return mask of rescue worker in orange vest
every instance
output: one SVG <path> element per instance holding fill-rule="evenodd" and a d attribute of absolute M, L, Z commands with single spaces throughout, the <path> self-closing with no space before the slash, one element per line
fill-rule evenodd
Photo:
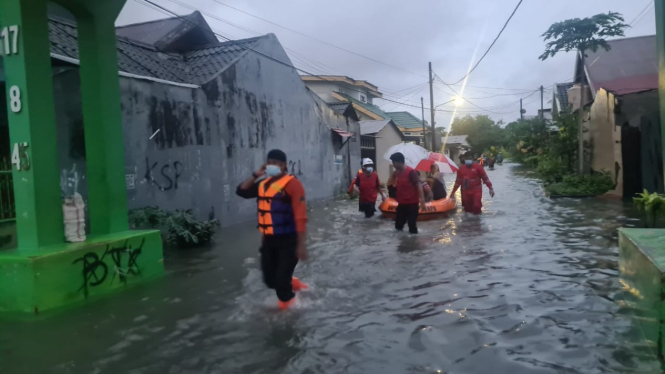
<path fill-rule="evenodd" d="M 376 210 L 376 202 L 379 193 L 384 201 L 385 200 L 385 196 L 382 190 L 381 183 L 376 172 L 374 170 L 374 162 L 368 158 L 363 159 L 363 172 L 358 174 L 356 178 L 356 184 L 353 186 L 359 195 L 359 210 L 365 213 L 365 217 L 369 218 L 373 217 Z"/>
<path fill-rule="evenodd" d="M 278 307 L 281 311 L 287 309 L 295 303 L 295 291 L 307 289 L 307 285 L 292 275 L 299 260 L 307 260 L 307 250 L 305 245 L 307 216 L 306 211 L 305 193 L 302 183 L 293 176 L 287 174 L 287 156 L 282 150 L 271 150 L 267 156 L 267 163 L 239 185 L 236 191 L 237 195 L 246 199 L 256 198 L 258 206 L 258 224 L 259 230 L 263 235 L 260 251 L 261 257 L 261 267 L 265 284 L 270 288 L 275 290 L 279 300 Z"/>
<path fill-rule="evenodd" d="M 455 200 L 455 193 L 461 186 L 462 202 L 465 212 L 476 214 L 480 214 L 482 207 L 482 184 L 484 183 L 489 188 L 490 196 L 494 198 L 494 194 L 493 186 L 484 169 L 480 164 L 474 163 L 471 155 L 467 153 L 465 157 L 464 165 L 461 166 L 457 172 L 457 178 L 451 196 Z"/>
<path fill-rule="evenodd" d="M 426 209 L 425 198 L 422 184 L 418 172 L 412 168 L 405 165 L 405 158 L 402 153 L 398 152 L 391 155 L 390 158 L 396 170 L 390 180 L 395 180 L 396 190 L 396 199 L 398 203 L 396 213 L 395 228 L 400 231 L 403 230 L 405 224 L 408 222 L 409 232 L 412 234 L 418 234 L 417 223 L 419 209 Z"/>

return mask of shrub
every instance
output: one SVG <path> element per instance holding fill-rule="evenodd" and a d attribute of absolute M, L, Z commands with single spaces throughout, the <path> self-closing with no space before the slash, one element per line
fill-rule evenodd
<path fill-rule="evenodd" d="M 560 159 L 546 156 L 539 158 L 537 166 L 537 171 L 539 175 L 543 178 L 545 182 L 561 182 L 565 173 L 566 167 Z"/>
<path fill-rule="evenodd" d="M 615 187 L 610 177 L 607 173 L 599 173 L 588 176 L 567 175 L 562 178 L 562 182 L 548 185 L 544 188 L 552 195 L 559 196 L 568 196 L 572 197 L 579 196 L 593 196 L 600 195 L 605 193 Z"/>
<path fill-rule="evenodd" d="M 645 222 L 647 227 L 656 227 L 656 223 L 658 216 L 665 216 L 665 196 L 655 193 L 649 193 L 646 189 L 641 193 L 637 193 L 638 196 L 633 198 L 633 201 L 636 207 L 645 214 Z"/>
<path fill-rule="evenodd" d="M 161 231 L 163 241 L 168 244 L 175 245 L 181 247 L 192 247 L 205 244 L 211 242 L 219 224 L 218 220 L 202 221 L 198 220 L 192 215 L 191 210 L 167 212 L 157 207 L 153 206 L 129 210 L 129 224 L 132 229 L 157 229 Z"/>

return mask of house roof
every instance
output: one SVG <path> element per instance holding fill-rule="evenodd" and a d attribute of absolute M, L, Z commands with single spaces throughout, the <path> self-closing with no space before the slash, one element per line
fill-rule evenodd
<path fill-rule="evenodd" d="M 385 126 L 391 122 L 389 118 L 388 120 L 365 121 L 359 121 L 361 135 L 365 135 L 374 134 L 380 132 Z"/>
<path fill-rule="evenodd" d="M 351 86 L 360 87 L 367 89 L 371 95 L 380 98 L 384 95 L 379 91 L 377 86 L 366 81 L 362 80 L 356 80 L 347 76 L 323 75 L 311 76 L 313 75 L 303 75 L 301 77 L 304 82 L 337 82 L 344 83 Z"/>
<path fill-rule="evenodd" d="M 164 52 L 152 45 L 120 35 L 117 39 L 118 61 L 120 71 L 132 74 L 166 80 L 179 83 L 200 84 L 207 83 L 234 62 L 239 56 L 255 46 L 262 37 L 204 45 L 183 54 Z M 49 36 L 51 44 L 51 52 L 57 56 L 79 60 L 77 27 L 70 21 L 52 16 L 49 20 Z M 158 21 L 148 23 L 159 27 L 165 27 Z M 133 25 L 137 29 L 140 25 Z"/>
<path fill-rule="evenodd" d="M 341 98 L 353 103 L 366 110 L 371 112 L 377 116 L 386 119 L 390 119 L 391 117 L 377 106 L 372 104 L 362 102 L 348 95 L 342 93 L 334 92 L 333 96 L 337 95 Z"/>
<path fill-rule="evenodd" d="M 452 136 L 453 135 L 446 137 L 444 135 L 441 139 L 443 143 L 447 145 L 461 145 L 470 146 L 467 142 L 468 135 L 464 135 Z"/>
<path fill-rule="evenodd" d="M 404 111 L 402 112 L 390 112 L 386 114 L 401 128 L 406 129 L 422 128 L 427 125 L 427 121 L 424 122 L 409 112 Z"/>
<path fill-rule="evenodd" d="M 359 120 L 358 115 L 353 107 L 353 104 L 349 102 L 335 102 L 333 103 L 327 103 L 329 107 L 333 109 L 336 112 L 343 115 L 351 118 L 357 121 Z"/>
<path fill-rule="evenodd" d="M 566 83 L 556 84 L 556 90 L 555 94 L 557 99 L 560 105 L 559 111 L 565 111 L 569 109 L 568 90 L 574 86 L 574 83 L 570 82 L 571 83 Z"/>
<path fill-rule="evenodd" d="M 606 51 L 602 48 L 595 52 L 587 52 L 585 63 L 589 80 L 594 92 L 602 88 L 618 95 L 622 95 L 658 89 L 658 61 L 656 35 L 646 36 L 607 41 L 612 50 Z"/>

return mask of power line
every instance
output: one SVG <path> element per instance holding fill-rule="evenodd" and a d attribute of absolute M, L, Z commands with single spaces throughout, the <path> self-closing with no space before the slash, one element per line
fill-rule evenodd
<path fill-rule="evenodd" d="M 633 26 L 638 19 L 638 18 L 643 17 L 643 16 L 652 5 L 654 5 L 654 1 L 649 1 L 649 2 L 645 7 L 629 24 L 631 26 Z"/>
<path fill-rule="evenodd" d="M 457 84 L 461 82 L 469 76 L 480 64 L 487 55 L 498 40 L 519 8 L 523 1 L 524 0 L 519 0 L 517 5 L 494 40 L 486 51 L 472 69 L 470 69 L 468 73 L 460 79 L 452 84 Z"/>

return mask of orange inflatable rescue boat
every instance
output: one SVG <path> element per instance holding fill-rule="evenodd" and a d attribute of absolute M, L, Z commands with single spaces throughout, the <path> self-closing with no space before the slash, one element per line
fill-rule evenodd
<path fill-rule="evenodd" d="M 446 198 L 446 199 L 435 200 L 426 204 L 426 210 L 421 209 L 419 210 L 418 221 L 440 217 L 443 214 L 453 210 L 456 208 L 456 204 L 455 200 Z M 396 215 L 396 211 L 398 204 L 396 200 L 392 198 L 388 198 L 381 203 L 379 209 L 383 215 L 389 218 L 394 218 Z"/>

